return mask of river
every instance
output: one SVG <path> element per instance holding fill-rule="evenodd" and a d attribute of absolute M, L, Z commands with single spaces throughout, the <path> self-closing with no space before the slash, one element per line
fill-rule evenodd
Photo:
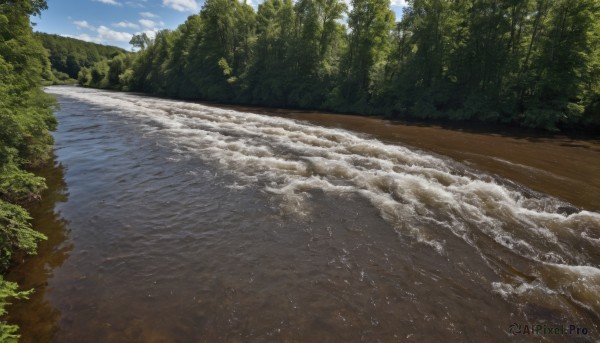
<path fill-rule="evenodd" d="M 59 128 L 55 134 L 55 164 L 42 171 L 50 186 L 42 202 L 32 207 L 34 226 L 49 236 L 37 256 L 26 257 L 8 278 L 36 291 L 29 300 L 14 302 L 9 320 L 21 326 L 22 342 L 412 342 L 598 341 L 600 318 L 600 142 L 518 137 L 395 124 L 374 118 L 225 107 L 68 86 L 47 87 L 46 92 L 57 95 L 61 108 L 57 113 Z M 579 329 L 570 335 L 543 333 L 523 337 L 526 324 Z"/>

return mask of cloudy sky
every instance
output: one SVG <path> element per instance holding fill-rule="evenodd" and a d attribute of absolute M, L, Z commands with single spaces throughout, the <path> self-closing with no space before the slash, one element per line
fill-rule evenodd
<path fill-rule="evenodd" d="M 132 48 L 128 43 L 133 34 L 144 32 L 150 34 L 161 29 L 175 29 L 179 24 L 183 23 L 188 16 L 199 12 L 203 1 L 189 0 L 53 0 L 47 0 L 49 9 L 43 12 L 41 17 L 36 17 L 31 20 L 37 24 L 34 30 L 72 37 L 88 41 L 117 46 L 127 49 Z M 396 13 L 398 19 L 401 14 L 404 0 L 392 0 L 392 8 Z M 248 0 L 246 1 L 255 7 L 263 0 Z"/>

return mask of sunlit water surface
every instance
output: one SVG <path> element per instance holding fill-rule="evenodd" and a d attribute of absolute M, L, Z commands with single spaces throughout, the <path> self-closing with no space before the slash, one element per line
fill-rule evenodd
<path fill-rule="evenodd" d="M 44 201 L 33 209 L 35 225 L 49 236 L 37 257 L 29 258 L 11 273 L 11 279 L 37 290 L 30 301 L 15 303 L 10 320 L 20 325 L 24 342 L 417 342 L 503 342 L 524 337 L 510 335 L 509 324 L 575 325 L 589 329 L 587 336 L 530 336 L 527 341 L 594 341 L 600 338 L 600 215 L 450 159 L 410 147 L 377 140 L 369 135 L 278 117 L 236 111 L 193 103 L 73 87 L 49 87 L 46 92 L 57 95 L 62 108 L 57 114 L 60 125 L 55 135 L 57 165 L 44 171 L 50 185 Z"/>

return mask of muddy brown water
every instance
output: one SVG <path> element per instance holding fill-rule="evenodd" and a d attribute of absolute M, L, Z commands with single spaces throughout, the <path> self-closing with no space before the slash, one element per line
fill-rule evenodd
<path fill-rule="evenodd" d="M 562 138 L 523 138 L 389 123 L 380 119 L 287 111 L 274 114 L 241 108 L 224 108 L 137 95 L 61 86 L 47 88 L 61 103 L 55 149 L 56 164 L 42 171 L 50 186 L 42 202 L 33 207 L 34 225 L 49 237 L 36 256 L 26 258 L 8 277 L 37 292 L 28 300 L 11 305 L 9 321 L 21 325 L 22 342 L 415 342 L 598 341 L 600 324 L 600 142 Z M 562 334 L 513 335 L 517 326 L 566 327 Z M 569 325 L 580 329 L 569 334 Z"/>

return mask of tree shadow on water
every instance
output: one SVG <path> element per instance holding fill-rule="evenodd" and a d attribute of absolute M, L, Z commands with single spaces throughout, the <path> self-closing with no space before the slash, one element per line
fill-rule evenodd
<path fill-rule="evenodd" d="M 29 206 L 33 227 L 47 236 L 47 240 L 39 243 L 37 255 L 17 257 L 18 265 L 13 268 L 8 275 L 8 280 L 18 283 L 22 290 L 34 289 L 34 293 L 30 295 L 28 299 L 16 300 L 9 306 L 7 319 L 9 323 L 19 325 L 20 342 L 50 342 L 58 329 L 60 311 L 52 306 L 47 299 L 48 285 L 55 269 L 60 267 L 68 257 L 73 245 L 69 238 L 68 222 L 64 220 L 56 210 L 57 204 L 66 202 L 68 198 L 67 186 L 64 179 L 65 170 L 53 157 L 50 164 L 38 171 L 39 175 L 46 178 L 47 189 L 42 195 L 42 200 Z"/>

